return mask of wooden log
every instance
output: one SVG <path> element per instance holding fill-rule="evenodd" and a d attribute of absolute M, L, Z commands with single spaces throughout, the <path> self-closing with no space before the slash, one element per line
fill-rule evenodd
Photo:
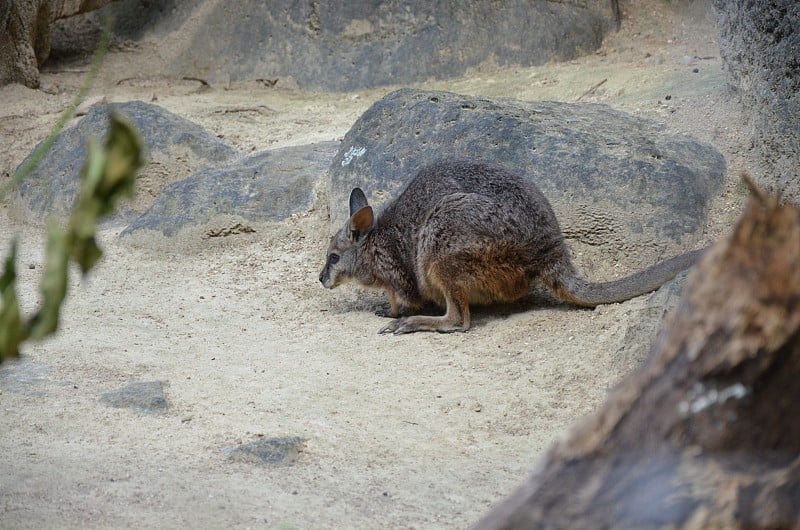
<path fill-rule="evenodd" d="M 566 528 L 699 528 L 800 528 L 800 286 L 800 209 L 754 190 L 753 196 L 731 236 L 713 246 L 691 273 L 682 300 L 655 341 L 647 362 L 614 390 L 602 408 L 571 431 L 567 438 L 553 447 L 530 478 L 515 493 L 478 523 L 477 529 Z"/>

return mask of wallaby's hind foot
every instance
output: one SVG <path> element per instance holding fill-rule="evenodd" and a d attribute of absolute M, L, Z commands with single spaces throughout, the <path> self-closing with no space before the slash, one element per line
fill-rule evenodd
<path fill-rule="evenodd" d="M 417 316 L 404 317 L 393 320 L 381 328 L 378 332 L 379 334 L 392 333 L 396 335 L 416 332 L 421 331 L 435 331 L 441 333 L 463 332 L 468 329 L 468 323 L 466 326 L 462 323 L 454 322 L 446 315 L 437 317 L 417 315 Z"/>

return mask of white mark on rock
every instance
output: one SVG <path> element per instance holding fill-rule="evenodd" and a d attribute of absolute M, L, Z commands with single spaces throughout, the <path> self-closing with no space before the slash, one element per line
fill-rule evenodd
<path fill-rule="evenodd" d="M 721 390 L 713 389 L 706 389 L 703 385 L 699 383 L 692 388 L 690 393 L 691 397 L 686 401 L 682 401 L 679 405 L 679 411 L 683 416 L 689 413 L 696 414 L 714 405 L 723 403 L 731 399 L 742 399 L 750 393 L 749 389 L 740 383 L 734 384 Z"/>
<path fill-rule="evenodd" d="M 351 146 L 345 154 L 341 163 L 342 167 L 344 167 L 350 164 L 354 158 L 358 158 L 362 156 L 366 153 L 366 147 L 359 147 Z"/>

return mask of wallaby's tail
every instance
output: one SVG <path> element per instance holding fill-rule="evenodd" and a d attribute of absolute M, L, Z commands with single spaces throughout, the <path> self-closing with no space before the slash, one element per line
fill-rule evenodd
<path fill-rule="evenodd" d="M 565 301 L 584 307 L 594 307 L 598 305 L 620 302 L 653 291 L 674 277 L 679 273 L 695 264 L 707 249 L 702 249 L 688 252 L 661 262 L 641 271 L 617 280 L 599 283 L 592 283 L 585 280 L 576 274 L 562 276 L 558 285 L 552 285 L 557 295 Z"/>

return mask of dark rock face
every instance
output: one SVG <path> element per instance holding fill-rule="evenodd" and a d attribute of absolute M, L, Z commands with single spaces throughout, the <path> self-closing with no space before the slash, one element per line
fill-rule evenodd
<path fill-rule="evenodd" d="M 79 176 L 85 160 L 88 139 L 93 137 L 99 141 L 104 141 L 108 128 L 108 115 L 112 110 L 126 117 L 138 130 L 145 144 L 147 163 L 137 178 L 138 200 L 126 206 L 128 214 L 142 212 L 160 191 L 161 183 L 182 179 L 201 167 L 220 164 L 235 155 L 236 151 L 208 133 L 198 125 L 156 106 L 138 101 L 113 104 L 93 108 L 77 125 L 63 132 L 38 166 L 20 185 L 16 199 L 26 210 L 39 217 L 50 215 L 66 216 L 74 204 L 79 186 Z"/>
<path fill-rule="evenodd" d="M 714 0 L 717 15 L 720 49 L 731 84 L 740 96 L 744 107 L 749 110 L 755 144 L 759 147 L 764 162 L 767 185 L 771 185 L 795 202 L 800 201 L 800 4 L 795 0 L 767 0 L 754 2 L 745 0 Z"/>
<path fill-rule="evenodd" d="M 136 21 L 147 21 L 147 28 L 157 35 L 163 35 L 187 18 L 187 9 L 196 5 L 191 14 L 202 17 L 193 38 L 172 67 L 183 74 L 213 78 L 249 79 L 290 77 L 304 89 L 347 90 L 456 76 L 481 63 L 532 65 L 554 60 L 567 60 L 598 49 L 606 31 L 617 24 L 616 0 L 562 1 L 529 0 L 454 2 L 446 0 L 428 2 L 352 0 L 321 0 L 306 2 L 264 2 L 256 0 L 217 3 L 203 12 L 195 1 L 174 10 L 164 8 L 181 2 L 167 1 L 146 3 L 150 6 L 143 11 L 140 2 L 124 1 L 110 8 L 134 27 L 120 27 L 119 31 L 135 37 L 146 27 Z"/>
<path fill-rule="evenodd" d="M 329 189 L 333 230 L 346 221 L 348 193 L 355 185 L 363 188 L 371 202 L 378 204 L 397 195 L 422 166 L 447 158 L 470 158 L 499 163 L 533 180 L 552 204 L 567 237 L 591 246 L 607 246 L 612 254 L 629 245 L 646 247 L 665 240 L 690 246 L 703 231 L 709 201 L 722 184 L 725 173 L 725 160 L 714 147 L 687 137 L 663 134 L 655 122 L 627 115 L 602 105 L 544 102 L 494 101 L 446 93 L 405 89 L 391 93 L 371 107 L 347 133 L 331 168 Z"/>
<path fill-rule="evenodd" d="M 201 224 L 218 215 L 228 214 L 259 221 L 277 221 L 311 208 L 316 198 L 314 188 L 328 167 L 339 146 L 339 142 L 326 142 L 317 144 L 265 151 L 240 159 L 234 160 L 222 167 L 203 170 L 186 179 L 167 186 L 154 202 L 151 208 L 131 224 L 122 234 L 126 235 L 141 229 L 157 230 L 170 237 L 183 226 Z"/>

